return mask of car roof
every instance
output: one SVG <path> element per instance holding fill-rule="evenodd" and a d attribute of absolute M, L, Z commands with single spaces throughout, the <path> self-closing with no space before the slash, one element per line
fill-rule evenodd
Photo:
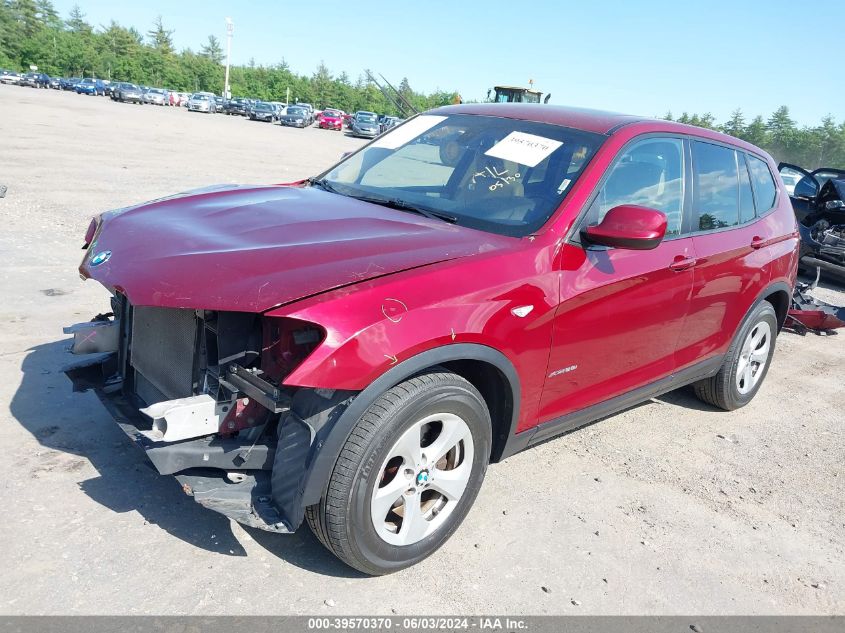
<path fill-rule="evenodd" d="M 444 114 L 471 114 L 502 117 L 552 124 L 608 135 L 614 129 L 623 125 L 649 119 L 642 117 L 614 112 L 554 105 L 522 103 L 481 103 L 446 106 L 436 109 L 431 113 Z"/>
<path fill-rule="evenodd" d="M 739 139 L 713 130 L 656 118 L 583 108 L 542 104 L 518 103 L 483 103 L 445 106 L 427 112 L 438 115 L 459 114 L 468 114 L 509 118 L 558 125 L 600 134 L 609 135 L 623 127 L 638 123 L 641 132 L 664 132 L 693 135 L 729 144 L 759 153 L 765 153 L 757 147 Z"/>

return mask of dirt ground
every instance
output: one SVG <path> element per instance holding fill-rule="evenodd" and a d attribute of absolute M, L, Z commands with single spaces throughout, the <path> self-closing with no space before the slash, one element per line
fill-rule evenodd
<path fill-rule="evenodd" d="M 107 292 L 93 282 L 82 283 L 76 271 L 84 229 L 94 213 L 202 185 L 226 182 L 284 182 L 315 174 L 361 142 L 336 132 L 282 128 L 237 117 L 188 113 L 184 109 L 120 104 L 102 98 L 0 85 L 0 181 L 9 191 L 0 202 L 0 432 L 3 515 L 0 521 L 0 614 L 403 614 L 418 613 L 580 614 L 845 614 L 845 380 L 845 337 L 781 335 L 770 373 L 758 397 L 746 408 L 728 414 L 703 405 L 682 389 L 492 466 L 476 505 L 455 537 L 425 563 L 386 578 L 365 578 L 336 561 L 304 527 L 296 535 L 280 536 L 244 528 L 193 503 L 171 478 L 156 475 L 91 394 L 74 395 L 60 368 L 64 361 L 63 327 L 106 309 Z M 845 303 L 844 287 L 829 284 L 818 293 L 832 302 Z"/>

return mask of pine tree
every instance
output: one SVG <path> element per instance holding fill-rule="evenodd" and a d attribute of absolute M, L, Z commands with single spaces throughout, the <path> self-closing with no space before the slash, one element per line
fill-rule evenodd
<path fill-rule="evenodd" d="M 70 11 L 69 18 L 66 23 L 70 31 L 74 33 L 90 33 L 92 30 L 91 26 L 85 20 L 85 15 L 82 11 L 79 5 L 74 5 Z"/>
<path fill-rule="evenodd" d="M 768 144 L 769 140 L 768 134 L 765 123 L 761 115 L 757 115 L 745 129 L 740 138 L 752 144 L 762 148 L 766 148 Z"/>
<path fill-rule="evenodd" d="M 731 117 L 721 128 L 724 133 L 741 139 L 746 127 L 744 116 L 741 109 L 738 108 L 733 111 Z"/>
<path fill-rule="evenodd" d="M 201 47 L 201 55 L 207 57 L 216 64 L 220 64 L 224 58 L 223 50 L 220 42 L 217 37 L 213 35 L 209 35 L 207 43 Z"/>
<path fill-rule="evenodd" d="M 159 15 L 154 22 L 153 28 L 146 33 L 151 42 L 153 48 L 165 55 L 171 55 L 174 51 L 174 47 L 172 39 L 173 30 L 166 29 L 163 24 L 162 17 Z"/>

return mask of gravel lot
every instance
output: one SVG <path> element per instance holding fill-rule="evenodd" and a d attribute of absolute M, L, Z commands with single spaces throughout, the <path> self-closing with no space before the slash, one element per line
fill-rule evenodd
<path fill-rule="evenodd" d="M 0 350 L 0 484 L 6 510 L 0 524 L 0 614 L 315 614 L 468 613 L 533 614 L 845 614 L 845 379 L 845 336 L 828 338 L 782 334 L 766 384 L 751 406 L 729 414 L 710 409 L 683 389 L 492 466 L 475 507 L 455 537 L 429 561 L 390 577 L 364 578 L 336 561 L 304 527 L 294 536 L 278 536 L 244 528 L 193 503 L 172 479 L 153 473 L 91 394 L 71 395 L 69 381 L 59 372 L 65 348 L 61 328 L 106 309 L 107 292 L 93 282 L 83 283 L 76 273 L 84 231 L 93 213 L 199 186 L 224 182 L 285 182 L 314 174 L 362 142 L 335 132 L 286 128 L 226 116 L 189 113 L 183 109 L 113 103 L 108 99 L 0 85 L 0 183 L 10 188 L 1 203 Z M 844 288 L 830 285 L 818 293 L 831 302 L 845 303 Z"/>

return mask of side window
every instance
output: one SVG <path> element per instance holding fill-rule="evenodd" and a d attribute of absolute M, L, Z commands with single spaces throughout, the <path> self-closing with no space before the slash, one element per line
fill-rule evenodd
<path fill-rule="evenodd" d="M 739 173 L 739 191 L 740 197 L 739 201 L 740 207 L 740 224 L 752 220 L 755 216 L 755 208 L 751 183 L 744 152 L 735 152 L 737 158 Z"/>
<path fill-rule="evenodd" d="M 640 205 L 661 211 L 666 214 L 668 223 L 666 235 L 679 235 L 681 230 L 683 203 L 683 180 L 684 176 L 683 145 L 682 140 L 670 138 L 651 138 L 639 142 L 627 149 L 616 161 L 609 176 L 587 213 L 587 224 L 598 224 L 611 208 L 625 204 Z"/>
<path fill-rule="evenodd" d="M 766 212 L 774 205 L 776 194 L 776 186 L 770 170 L 766 162 L 754 156 L 749 154 L 747 159 L 755 194 L 757 213 L 759 215 Z"/>
<path fill-rule="evenodd" d="M 708 230 L 728 227 L 737 225 L 739 220 L 739 201 L 737 163 L 734 150 L 725 147 L 702 142 L 694 141 L 692 145 L 694 180 L 694 209 L 698 216 L 698 230 Z"/>

